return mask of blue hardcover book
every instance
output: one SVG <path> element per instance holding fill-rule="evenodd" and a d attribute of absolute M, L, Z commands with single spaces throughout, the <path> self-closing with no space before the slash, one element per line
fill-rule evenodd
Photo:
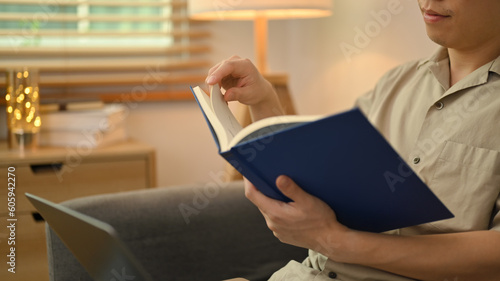
<path fill-rule="evenodd" d="M 339 222 L 350 228 L 363 231 L 382 232 L 449 218 L 453 215 L 371 124 L 358 108 L 342 113 L 325 117 L 311 116 L 280 116 L 263 119 L 243 128 L 237 122 L 225 101 L 219 87 L 215 85 L 211 90 L 210 98 L 199 86 L 191 89 L 206 119 L 221 155 L 237 170 L 250 181 L 264 194 L 272 198 L 287 202 L 291 201 L 279 191 L 275 184 L 276 178 L 280 175 L 286 175 L 290 177 L 307 192 L 326 202 L 336 213 Z"/>

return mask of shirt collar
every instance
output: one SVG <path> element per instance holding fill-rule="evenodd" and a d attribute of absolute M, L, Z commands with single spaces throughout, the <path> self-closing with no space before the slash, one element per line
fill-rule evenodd
<path fill-rule="evenodd" d="M 496 58 L 492 63 L 490 68 L 489 69 L 490 72 L 493 72 L 499 75 L 500 75 L 500 56 Z"/>
<path fill-rule="evenodd" d="M 432 74 L 441 86 L 445 92 L 449 89 L 450 70 L 449 72 L 449 60 L 448 51 L 445 47 L 440 47 L 432 56 L 427 59 L 423 60 L 418 64 L 417 69 L 425 66 Z"/>
<path fill-rule="evenodd" d="M 417 66 L 417 70 L 418 69 L 425 65 L 429 65 L 436 64 L 444 60 L 449 58 L 447 48 L 441 47 L 440 47 L 436 50 L 434 54 L 432 54 L 429 58 L 421 60 Z M 500 75 L 500 56 L 490 62 L 490 66 L 489 71 L 497 74 Z"/>
<path fill-rule="evenodd" d="M 433 55 L 432 54 L 429 58 L 419 61 L 421 62 L 417 65 L 417 69 L 427 64 L 429 65 L 434 64 L 435 64 L 445 59 L 448 59 L 448 52 L 447 48 L 441 47 L 439 47 L 438 50 L 435 51 Z"/>

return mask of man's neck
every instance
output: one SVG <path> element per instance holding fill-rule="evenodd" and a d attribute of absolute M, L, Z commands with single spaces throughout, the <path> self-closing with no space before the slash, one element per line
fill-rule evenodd
<path fill-rule="evenodd" d="M 450 87 L 480 67 L 489 62 L 500 56 L 500 39 L 495 42 L 491 42 L 491 44 L 486 44 L 478 48 L 465 50 L 461 50 L 450 48 L 448 50 L 450 61 Z"/>

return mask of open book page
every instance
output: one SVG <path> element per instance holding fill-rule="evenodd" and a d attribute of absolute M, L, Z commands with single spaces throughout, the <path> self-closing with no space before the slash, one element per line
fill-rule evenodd
<path fill-rule="evenodd" d="M 235 135 L 243 129 L 242 127 L 233 114 L 230 109 L 222 94 L 219 85 L 214 85 L 216 86 L 211 87 L 211 91 L 210 98 L 213 111 L 217 117 L 221 124 L 225 129 L 228 143 L 233 139 Z"/>
<path fill-rule="evenodd" d="M 197 87 L 191 88 L 204 114 L 208 121 L 220 150 L 223 151 L 227 149 L 229 143 L 235 134 L 242 129 L 241 125 L 236 120 L 222 96 L 219 86 L 212 87 L 212 93 L 210 98 L 198 85 Z"/>
<path fill-rule="evenodd" d="M 279 131 L 289 128 L 294 127 L 301 124 L 310 122 L 318 120 L 324 116 L 310 115 L 312 116 L 286 115 L 283 116 L 275 116 L 262 119 L 251 124 L 241 130 L 232 140 L 229 144 L 229 147 L 232 147 L 240 143 L 261 137 L 267 136 Z"/>

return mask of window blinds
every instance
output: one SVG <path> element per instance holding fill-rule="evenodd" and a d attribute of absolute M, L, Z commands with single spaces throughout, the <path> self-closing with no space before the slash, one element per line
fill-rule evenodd
<path fill-rule="evenodd" d="M 202 83 L 211 63 L 206 59 L 210 50 L 208 43 L 209 33 L 204 22 L 189 21 L 186 0 L 57 0 L 0 0 L 0 69 L 26 67 L 38 69 L 41 98 L 68 98 L 96 96 L 107 102 L 126 100 L 162 100 L 191 98 L 188 86 Z M 0 74 L 0 87 L 5 88 L 5 76 Z"/>

